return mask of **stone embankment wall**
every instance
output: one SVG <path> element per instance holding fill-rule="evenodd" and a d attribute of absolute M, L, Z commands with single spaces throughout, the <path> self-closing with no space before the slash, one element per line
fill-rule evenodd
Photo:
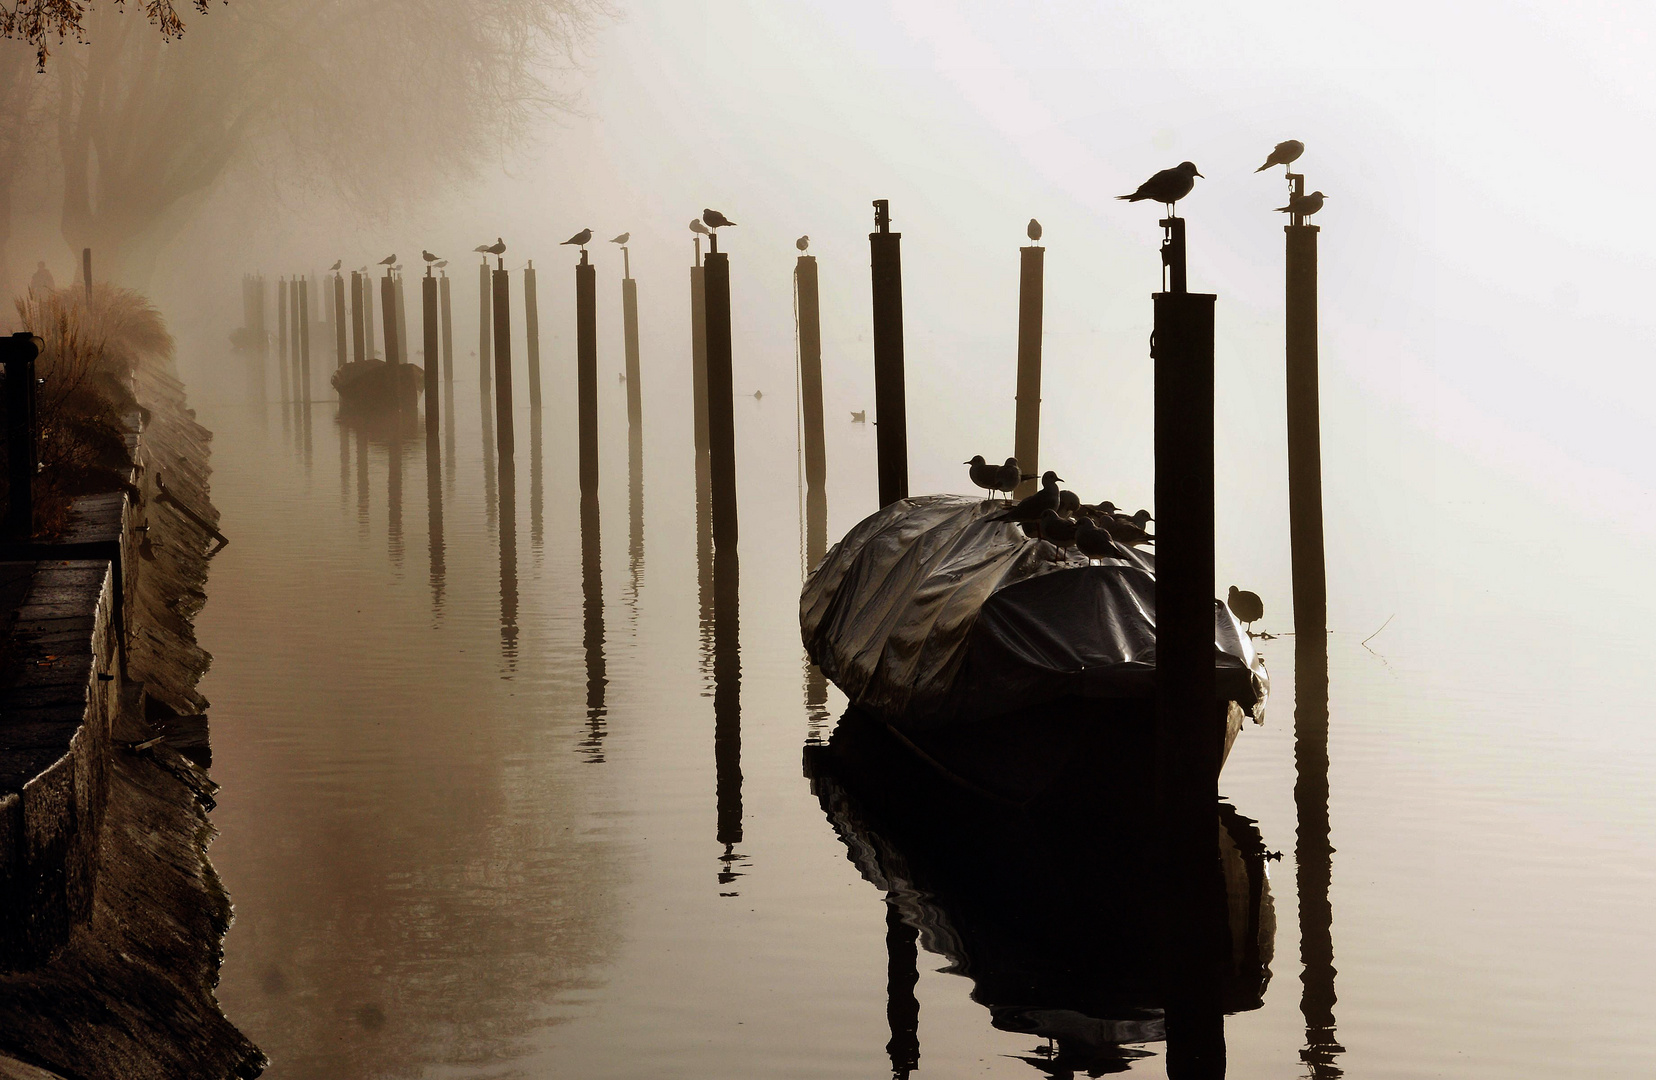
<path fill-rule="evenodd" d="M 120 556 L 0 564 L 0 598 L 13 600 L 0 688 L 0 1077 L 253 1077 L 266 1059 L 221 1013 L 213 994 L 232 908 L 207 858 L 214 787 L 203 767 L 205 702 L 196 687 L 210 659 L 194 640 L 192 621 L 204 603 L 211 530 L 217 519 L 207 488 L 210 433 L 197 424 L 169 359 L 145 358 L 134 379 L 142 411 L 130 491 L 80 500 L 67 543 L 107 545 Z"/>

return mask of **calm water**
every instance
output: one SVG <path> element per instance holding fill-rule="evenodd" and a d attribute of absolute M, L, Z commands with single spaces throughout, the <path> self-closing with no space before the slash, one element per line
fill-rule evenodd
<path fill-rule="evenodd" d="M 418 423 L 403 432 L 342 427 L 331 404 L 313 406 L 308 422 L 200 382 L 200 418 L 216 432 L 213 491 L 233 543 L 215 561 L 199 635 L 216 660 L 203 689 L 213 703 L 213 774 L 222 787 L 212 856 L 236 904 L 219 993 L 226 1011 L 271 1055 L 270 1077 L 864 1077 L 888 1075 L 888 896 L 860 873 L 801 769 L 802 746 L 828 736 L 845 699 L 812 681 L 799 644 L 796 601 L 803 568 L 793 406 L 785 392 L 736 400 L 742 519 L 739 653 L 721 652 L 716 718 L 714 637 L 699 599 L 688 422 L 652 396 L 637 502 L 629 498 L 623 386 L 602 380 L 603 501 L 586 550 L 577 505 L 572 406 L 557 394 L 539 432 L 519 408 L 515 475 L 499 476 L 487 456 L 474 375 L 463 374 L 435 474 Z M 1647 915 L 1656 873 L 1656 754 L 1641 706 L 1650 575 L 1636 545 L 1571 543 L 1502 524 L 1518 497 L 1444 469 L 1457 496 L 1434 513 L 1433 562 L 1355 545 L 1330 551 L 1331 596 L 1359 565 L 1385 560 L 1403 602 L 1381 636 L 1336 627 L 1329 641 L 1331 888 L 1296 860 L 1293 638 L 1265 643 L 1276 693 L 1265 727 L 1244 730 L 1221 781 L 1225 796 L 1282 859 L 1270 865 L 1278 930 L 1263 1006 L 1227 1020 L 1230 1076 L 1644 1076 L 1656 1065 L 1656 944 Z M 1041 1076 L 1046 1039 L 995 1028 L 969 977 L 921 933 L 917 980 L 919 1076 Z M 873 509 L 873 429 L 830 417 L 829 539 Z M 1163 1075 L 1162 1044 L 1149 1042 L 1131 1072 Z M 1301 965 L 1301 877 L 1305 880 L 1310 968 Z"/>

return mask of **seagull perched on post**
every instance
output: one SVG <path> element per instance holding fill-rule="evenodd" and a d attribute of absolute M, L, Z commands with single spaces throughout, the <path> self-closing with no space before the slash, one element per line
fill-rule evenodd
<path fill-rule="evenodd" d="M 731 221 L 718 211 L 704 208 L 702 220 L 710 229 L 717 229 L 723 227 L 734 227 L 737 223 Z"/>
<path fill-rule="evenodd" d="M 810 239 L 808 235 L 801 235 L 796 241 L 796 249 L 803 253 L 808 249 Z"/>
<path fill-rule="evenodd" d="M 1036 243 L 1040 241 L 1042 234 L 1042 227 L 1038 220 L 1032 217 L 1029 221 L 1026 231 L 1027 235 L 1031 242 Z"/>
<path fill-rule="evenodd" d="M 394 254 L 392 254 L 379 261 L 378 265 L 387 266 L 391 266 L 396 263 L 398 257 Z"/>
<path fill-rule="evenodd" d="M 688 228 L 694 233 L 701 235 L 710 235 L 710 231 L 699 218 L 695 218 L 690 221 Z"/>
<path fill-rule="evenodd" d="M 338 272 L 342 264 L 342 260 L 336 259 L 336 260 L 329 269 L 330 272 Z"/>
<path fill-rule="evenodd" d="M 489 245 L 480 245 L 473 249 L 475 253 L 480 253 L 487 254 L 489 251 Z"/>
<path fill-rule="evenodd" d="M 611 243 L 624 246 L 630 241 L 630 231 L 624 232 L 611 239 Z"/>
<path fill-rule="evenodd" d="M 1320 190 L 1312 192 L 1308 195 L 1290 194 L 1288 206 L 1277 208 L 1277 212 L 1289 213 L 1301 216 L 1310 216 L 1320 211 L 1326 196 Z"/>
<path fill-rule="evenodd" d="M 591 228 L 585 228 L 571 237 L 559 246 L 572 245 L 576 245 L 583 251 L 586 244 L 592 240 L 593 232 Z"/>
<path fill-rule="evenodd" d="M 1193 190 L 1194 179 L 1202 176 L 1192 162 L 1186 161 L 1172 168 L 1159 171 L 1146 181 L 1134 193 L 1116 197 L 1125 201 L 1141 201 L 1150 200 L 1165 204 L 1170 217 L 1173 213 L 1173 205 Z"/>
<path fill-rule="evenodd" d="M 497 240 L 495 244 L 482 247 L 477 249 L 488 254 L 493 254 L 497 256 L 502 255 L 506 249 L 503 239 L 497 236 Z"/>
<path fill-rule="evenodd" d="M 429 264 L 439 262 L 440 256 L 435 255 L 426 250 L 422 249 L 422 259 Z"/>
<path fill-rule="evenodd" d="M 448 259 L 441 259 L 433 263 L 433 266 L 439 270 L 445 268 L 448 264 Z"/>
<path fill-rule="evenodd" d="M 1299 158 L 1304 152 L 1304 144 L 1298 140 L 1287 140 L 1277 144 L 1263 165 L 1255 171 L 1260 172 L 1279 164 L 1286 166 L 1291 164 Z"/>

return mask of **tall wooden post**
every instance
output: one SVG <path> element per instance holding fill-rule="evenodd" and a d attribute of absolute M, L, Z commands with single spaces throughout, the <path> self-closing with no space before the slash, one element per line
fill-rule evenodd
<path fill-rule="evenodd" d="M 444 384 L 453 384 L 453 344 L 450 289 L 450 282 L 444 270 L 438 280 L 439 287 L 442 363 Z"/>
<path fill-rule="evenodd" d="M 269 347 L 267 320 L 267 306 L 265 280 L 261 273 L 253 278 L 255 327 L 257 336 L 255 385 L 257 400 L 262 404 L 268 400 L 267 374 Z"/>
<path fill-rule="evenodd" d="M 359 271 L 351 271 L 351 278 L 352 360 L 359 362 L 364 361 L 365 335 L 364 293 L 362 275 Z"/>
<path fill-rule="evenodd" d="M 1296 214 L 1286 228 L 1286 405 L 1292 583 L 1296 633 L 1321 633 L 1326 624 L 1326 583 L 1321 475 L 1318 334 L 1318 226 L 1307 224 Z M 1294 194 L 1303 194 L 1303 175 L 1289 174 Z"/>
<path fill-rule="evenodd" d="M 422 281 L 422 301 L 424 362 L 423 366 L 425 397 L 426 436 L 428 447 L 437 447 L 441 410 L 438 368 L 438 314 L 437 281 L 428 269 Z"/>
<path fill-rule="evenodd" d="M 542 401 L 541 386 L 540 351 L 536 273 L 531 259 L 523 272 L 523 279 L 526 333 L 526 355 L 528 366 L 529 394 L 531 409 L 540 410 Z"/>
<path fill-rule="evenodd" d="M 398 339 L 398 355 L 402 363 L 412 363 L 413 352 L 410 348 L 407 327 L 405 294 L 403 274 L 393 270 Z"/>
<path fill-rule="evenodd" d="M 25 331 L 0 340 L 0 367 L 3 371 L 9 490 L 4 523 L 4 536 L 14 540 L 29 540 L 33 532 L 33 486 L 38 470 L 38 440 L 36 360 L 39 350 L 32 335 Z"/>
<path fill-rule="evenodd" d="M 503 464 L 513 457 L 515 445 L 512 384 L 509 305 L 509 277 L 501 257 L 493 274 L 492 310 L 494 326 L 494 359 L 496 390 L 496 427 L 498 451 Z"/>
<path fill-rule="evenodd" d="M 302 355 L 301 338 L 301 316 L 300 291 L 301 279 L 296 275 L 290 282 L 289 293 L 290 352 L 288 400 L 294 402 L 302 401 L 300 368 Z"/>
<path fill-rule="evenodd" d="M 1015 437 L 1015 454 L 1024 475 L 1039 476 L 1039 439 L 1044 291 L 1044 247 L 1027 245 L 1021 249 L 1021 259 Z M 1013 495 L 1020 499 L 1034 493 L 1038 480 L 1032 479 L 1019 483 Z"/>
<path fill-rule="evenodd" d="M 370 274 L 365 274 L 363 289 L 364 319 L 367 359 L 376 359 L 378 351 L 376 336 L 375 301 L 375 291 L 374 280 Z"/>
<path fill-rule="evenodd" d="M 300 373 L 298 399 L 308 405 L 311 401 L 311 381 L 310 348 L 311 314 L 309 306 L 308 278 L 301 278 L 299 283 L 300 341 Z"/>
<path fill-rule="evenodd" d="M 733 402 L 732 350 L 729 267 L 728 254 L 714 251 L 708 254 L 704 266 L 704 284 L 707 366 L 707 394 L 712 531 L 715 555 L 715 578 L 718 585 L 718 557 L 728 548 L 733 550 L 738 540 L 738 526 Z"/>
<path fill-rule="evenodd" d="M 900 233 L 890 232 L 889 200 L 874 200 L 877 231 L 870 234 L 872 277 L 872 308 L 879 491 L 880 504 L 884 506 L 908 496 L 908 478 Z"/>
<path fill-rule="evenodd" d="M 491 347 L 493 325 L 492 310 L 492 285 L 485 255 L 479 270 L 479 341 L 478 350 L 480 390 L 486 401 L 491 381 L 492 352 Z"/>
<path fill-rule="evenodd" d="M 580 490 L 584 498 L 597 498 L 599 479 L 597 422 L 596 321 L 595 270 L 583 249 L 576 271 L 578 444 Z"/>
<path fill-rule="evenodd" d="M 279 380 L 280 400 L 284 403 L 288 401 L 289 321 L 288 315 L 289 301 L 289 288 L 287 278 L 279 278 L 277 294 Z"/>
<path fill-rule="evenodd" d="M 796 261 L 794 280 L 798 321 L 798 355 L 804 443 L 804 463 L 808 492 L 820 491 L 825 484 L 826 474 L 818 269 L 816 257 L 802 254 Z"/>
<path fill-rule="evenodd" d="M 404 362 L 400 350 L 396 322 L 396 311 L 395 288 L 391 271 L 388 269 L 380 282 L 382 326 L 385 340 L 386 363 L 394 365 Z M 400 384 L 397 384 L 397 398 L 401 400 Z"/>
<path fill-rule="evenodd" d="M 636 282 L 630 275 L 630 252 L 623 246 L 624 274 L 622 285 L 623 328 L 629 431 L 641 433 L 642 428 L 641 393 Z"/>
<path fill-rule="evenodd" d="M 1156 677 L 1158 790 L 1165 833 L 1166 942 L 1169 952 L 1167 1014 L 1169 1078 L 1224 1076 L 1223 1015 L 1218 967 L 1221 939 L 1227 933 L 1217 839 L 1216 816 L 1224 731 L 1222 706 L 1217 703 L 1215 672 L 1213 349 L 1215 295 L 1185 292 L 1184 220 L 1175 217 L 1161 221 L 1167 233 L 1163 251 L 1171 288 L 1154 296 L 1154 439 L 1157 528 L 1156 621 Z"/>
<path fill-rule="evenodd" d="M 348 351 L 345 315 L 345 299 L 343 275 L 337 272 L 333 276 L 333 297 L 336 357 L 336 369 L 344 366 L 348 358 Z"/>
<path fill-rule="evenodd" d="M 91 307 L 93 296 L 92 261 L 92 251 L 90 247 L 85 247 L 82 253 L 82 270 L 87 306 Z"/>

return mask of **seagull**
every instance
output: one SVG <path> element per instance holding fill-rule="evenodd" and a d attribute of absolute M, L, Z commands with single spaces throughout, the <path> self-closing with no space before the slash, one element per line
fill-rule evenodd
<path fill-rule="evenodd" d="M 1288 206 L 1277 208 L 1277 212 L 1283 212 L 1303 216 L 1309 216 L 1319 212 L 1326 197 L 1321 191 L 1315 191 L 1308 195 L 1290 194 Z"/>
<path fill-rule="evenodd" d="M 489 245 L 480 245 L 473 249 L 475 253 L 482 253 L 487 254 L 490 249 Z"/>
<path fill-rule="evenodd" d="M 1235 617 L 1247 625 L 1251 637 L 1251 624 L 1264 616 L 1263 600 L 1254 592 L 1241 590 L 1233 584 L 1229 589 L 1227 605 Z"/>
<path fill-rule="evenodd" d="M 630 241 L 630 232 L 624 232 L 613 238 L 610 242 L 619 245 L 625 246 Z"/>
<path fill-rule="evenodd" d="M 393 265 L 397 260 L 397 256 L 394 253 L 381 260 L 377 265 L 388 266 Z"/>
<path fill-rule="evenodd" d="M 426 250 L 422 249 L 422 259 L 429 264 L 438 262 L 440 256 L 435 255 Z"/>
<path fill-rule="evenodd" d="M 1115 545 L 1108 531 L 1100 527 L 1089 517 L 1084 515 L 1077 518 L 1076 546 L 1090 560 L 1104 558 L 1119 558 L 1120 554 Z"/>
<path fill-rule="evenodd" d="M 506 249 L 503 239 L 497 236 L 497 240 L 495 244 L 480 249 L 489 254 L 502 255 Z"/>
<path fill-rule="evenodd" d="M 1001 514 L 989 520 L 1000 521 L 1015 521 L 1019 522 L 1040 520 L 1044 511 L 1051 511 L 1056 514 L 1060 499 L 1058 484 L 1062 480 L 1055 472 L 1048 470 L 1041 476 L 1041 490 L 1021 500 Z"/>
<path fill-rule="evenodd" d="M 1094 518 L 1095 522 L 1110 535 L 1112 539 L 1120 543 L 1129 545 L 1154 543 L 1154 537 L 1144 530 L 1143 523 L 1151 520 L 1147 512 L 1142 510 L 1132 517 L 1118 516 L 1104 516 Z"/>
<path fill-rule="evenodd" d="M 701 235 L 710 235 L 710 231 L 699 218 L 690 220 L 689 227 L 692 232 Z"/>
<path fill-rule="evenodd" d="M 988 497 L 992 500 L 999 477 L 1000 470 L 998 466 L 992 466 L 988 464 L 982 455 L 975 455 L 973 458 L 963 463 L 969 465 L 969 476 L 974 486 L 986 489 L 989 493 Z"/>
<path fill-rule="evenodd" d="M 404 266 L 400 263 L 398 263 L 392 267 L 393 272 L 400 274 Z"/>
<path fill-rule="evenodd" d="M 448 264 L 448 259 L 441 259 L 432 264 L 438 269 L 445 268 Z"/>
<path fill-rule="evenodd" d="M 866 423 L 866 410 L 861 411 L 855 411 L 851 412 L 851 422 L 856 423 Z"/>
<path fill-rule="evenodd" d="M 1038 243 L 1042 235 L 1042 227 L 1036 218 L 1032 217 L 1029 222 L 1026 231 L 1028 238 L 1033 242 Z"/>
<path fill-rule="evenodd" d="M 625 383 L 626 377 L 624 373 L 618 373 L 618 381 L 621 383 Z"/>
<path fill-rule="evenodd" d="M 1130 201 L 1152 200 L 1166 205 L 1170 216 L 1174 204 L 1192 191 L 1195 178 L 1202 176 L 1192 162 L 1186 161 L 1173 168 L 1161 170 L 1155 174 L 1131 194 L 1118 196 L 1119 200 Z"/>
<path fill-rule="evenodd" d="M 1304 152 L 1304 144 L 1298 140 L 1287 140 L 1277 144 L 1263 165 L 1258 168 L 1256 172 L 1264 171 L 1276 165 L 1289 165 L 1298 159 Z"/>
<path fill-rule="evenodd" d="M 1062 517 L 1054 510 L 1048 509 L 1042 512 L 1040 519 L 1040 531 L 1042 538 L 1053 544 L 1058 550 L 1060 557 L 1069 546 L 1075 543 L 1078 531 L 1078 523 Z"/>
<path fill-rule="evenodd" d="M 763 396 L 762 390 L 758 390 L 752 395 L 756 401 L 762 400 Z"/>
<path fill-rule="evenodd" d="M 329 272 L 338 272 L 342 264 L 342 260 L 337 259 L 329 268 Z"/>
<path fill-rule="evenodd" d="M 579 247 L 584 251 L 585 245 L 591 241 L 593 236 L 593 231 L 589 228 L 585 228 L 564 242 L 559 246 L 570 245 L 575 245 Z"/>
<path fill-rule="evenodd" d="M 808 249 L 809 243 L 809 235 L 801 235 L 796 241 L 796 249 L 803 253 Z"/>
<path fill-rule="evenodd" d="M 1061 516 L 1073 520 L 1079 511 L 1080 503 L 1079 496 L 1069 490 L 1061 490 L 1059 494 L 1059 501 L 1058 512 Z"/>
<path fill-rule="evenodd" d="M 731 221 L 718 211 L 704 208 L 702 219 L 705 224 L 712 229 L 729 226 L 734 227 L 737 223 Z"/>
<path fill-rule="evenodd" d="M 1009 494 L 1013 492 L 1024 477 L 1015 457 L 1008 457 L 1003 465 L 997 468 L 994 487 L 995 491 Z"/>

